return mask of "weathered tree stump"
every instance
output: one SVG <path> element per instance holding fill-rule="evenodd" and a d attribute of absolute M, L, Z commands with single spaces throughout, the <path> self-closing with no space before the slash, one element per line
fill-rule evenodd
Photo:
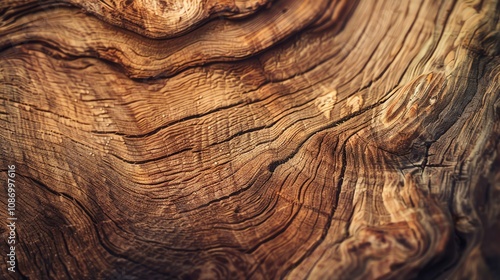
<path fill-rule="evenodd" d="M 7 270 L 9 228 L 2 225 L 2 279 L 279 279 L 499 279 L 500 275 L 500 53 L 500 2 L 493 0 L 470 1 L 212 0 L 126 0 L 47 0 L 2 0 L 0 4 L 0 166 L 2 222 L 8 221 L 8 170 L 15 164 L 16 272 Z"/>

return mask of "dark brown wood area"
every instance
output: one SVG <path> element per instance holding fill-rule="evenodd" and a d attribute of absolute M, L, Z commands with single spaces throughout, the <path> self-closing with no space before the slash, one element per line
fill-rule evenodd
<path fill-rule="evenodd" d="M 0 141 L 1 223 L 6 222 L 8 166 L 16 166 L 17 264 L 15 273 L 7 271 L 8 227 L 0 227 L 3 243 L 0 279 L 424 279 L 500 279 L 500 3 L 495 0 L 392 1 L 358 0 L 125 0 L 1 0 L 0 5 Z"/>

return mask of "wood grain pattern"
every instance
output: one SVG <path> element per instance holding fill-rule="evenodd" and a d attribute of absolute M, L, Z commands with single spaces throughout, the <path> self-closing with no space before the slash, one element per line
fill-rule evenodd
<path fill-rule="evenodd" d="M 0 2 L 0 179 L 7 182 L 7 165 L 17 165 L 18 273 L 0 272 L 8 279 L 323 279 L 499 279 L 500 250 L 496 243 L 500 229 L 500 6 L 497 0 L 451 1 L 236 0 L 133 1 L 9 0 Z M 0 205 L 7 209 L 7 193 L 2 191 Z M 8 228 L 0 227 L 3 237 Z"/>

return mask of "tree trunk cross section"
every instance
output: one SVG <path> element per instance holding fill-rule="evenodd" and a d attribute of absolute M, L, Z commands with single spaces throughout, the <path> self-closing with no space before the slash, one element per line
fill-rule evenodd
<path fill-rule="evenodd" d="M 500 117 L 500 3 L 495 0 L 451 1 L 229 0 L 101 0 L 5 0 L 0 2 L 0 169 L 2 222 L 9 219 L 7 182 L 15 164 L 16 222 L 16 273 L 2 266 L 2 279 L 328 279 L 500 279 Z M 9 261 L 7 245 L 2 247 L 3 264 Z M 0 232 L 6 241 L 11 229 L 2 225 Z"/>

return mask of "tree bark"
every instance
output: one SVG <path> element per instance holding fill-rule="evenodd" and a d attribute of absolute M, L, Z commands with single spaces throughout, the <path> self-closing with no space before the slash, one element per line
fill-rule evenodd
<path fill-rule="evenodd" d="M 500 3 L 495 0 L 455 1 L 229 0 L 100 0 L 3 0 L 0 4 L 0 166 L 2 222 L 9 220 L 7 183 L 11 166 L 15 164 L 16 272 L 7 271 L 9 227 L 1 226 L 4 279 L 322 279 L 500 279 L 500 104 Z"/>

